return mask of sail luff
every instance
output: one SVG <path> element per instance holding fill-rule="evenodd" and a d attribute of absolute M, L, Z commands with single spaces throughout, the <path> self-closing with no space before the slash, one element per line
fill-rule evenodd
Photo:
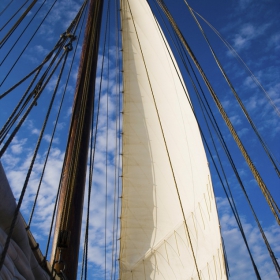
<path fill-rule="evenodd" d="M 216 260 L 222 256 L 218 217 L 212 187 L 208 180 L 209 172 L 205 154 L 197 125 L 190 105 L 186 97 L 186 89 L 181 83 L 182 78 L 177 65 L 173 65 L 174 57 L 170 56 L 170 47 L 166 48 L 166 39 L 160 35 L 160 31 L 146 2 L 123 0 L 121 9 L 122 15 L 124 104 L 123 109 L 123 186 L 121 224 L 120 279 L 199 279 L 203 279 L 207 274 L 209 279 L 216 279 L 216 274 L 222 275 L 219 279 L 226 279 L 223 267 L 219 267 Z"/>

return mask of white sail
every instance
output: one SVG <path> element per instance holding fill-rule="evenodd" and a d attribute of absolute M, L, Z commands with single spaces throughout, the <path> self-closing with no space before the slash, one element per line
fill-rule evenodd
<path fill-rule="evenodd" d="M 122 19 L 124 88 L 123 127 L 123 183 L 121 223 L 120 270 L 120 279 L 226 279 L 218 218 L 208 165 L 198 127 L 186 95 L 186 89 L 182 84 L 182 80 L 178 67 L 162 34 L 146 2 L 142 0 L 123 0 L 121 8 Z"/>

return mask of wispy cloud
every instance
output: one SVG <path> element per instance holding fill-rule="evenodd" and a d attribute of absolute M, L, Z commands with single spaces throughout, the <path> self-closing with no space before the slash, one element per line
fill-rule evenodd
<path fill-rule="evenodd" d="M 254 271 L 246 248 L 242 240 L 242 238 L 233 216 L 230 211 L 228 202 L 223 198 L 218 197 L 217 202 L 220 218 L 222 233 L 226 246 L 226 251 L 228 260 L 230 267 L 230 279 L 236 280 L 243 279 L 255 279 Z M 264 244 L 264 242 L 260 234 L 257 226 L 243 217 L 241 217 L 243 227 L 252 253 L 262 278 L 268 280 L 273 279 L 277 279 L 277 274 Z M 280 230 L 276 223 L 264 228 L 265 233 L 276 256 L 280 253 L 280 246 L 278 241 L 280 237 Z"/>
<path fill-rule="evenodd" d="M 246 48 L 250 46 L 253 40 L 261 36 L 267 29 L 270 25 L 270 23 L 264 24 L 260 26 L 257 27 L 250 23 L 246 23 L 241 26 L 239 32 L 233 36 L 233 47 L 238 51 L 242 50 L 240 49 Z"/>

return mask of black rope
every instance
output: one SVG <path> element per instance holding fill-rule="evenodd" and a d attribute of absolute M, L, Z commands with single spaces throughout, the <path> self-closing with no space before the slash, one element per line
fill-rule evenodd
<path fill-rule="evenodd" d="M 104 234 L 105 236 L 105 240 L 104 253 L 105 263 L 104 267 L 105 267 L 104 279 L 106 280 L 107 266 L 107 255 L 106 251 L 107 247 L 107 228 L 108 198 L 108 148 L 109 142 L 108 144 L 109 138 L 109 87 L 109 83 L 110 75 L 109 77 L 110 71 L 109 72 L 110 68 L 109 62 L 110 63 L 109 51 L 110 41 L 110 37 L 108 38 L 107 49 L 107 72 L 108 78 L 107 76 L 106 96 L 106 134 L 105 147 L 106 145 L 105 152 L 105 203 L 105 214 L 104 212 L 105 218 L 105 230 Z M 110 35 L 110 11 L 109 7 L 108 7 L 107 19 L 108 23 L 108 32 Z M 108 0 L 108 6 L 109 6 L 109 2 Z M 106 24 L 107 26 L 107 21 Z M 105 43 L 106 45 L 106 40 Z"/>
<path fill-rule="evenodd" d="M 226 153 L 234 171 L 237 178 L 247 200 L 255 219 L 265 243 L 273 263 L 278 274 L 280 277 L 279 273 L 280 269 L 276 259 L 268 241 L 258 219 L 248 196 L 245 189 L 237 170 L 232 159 L 225 143 L 222 135 L 219 129 L 214 116 L 201 87 L 194 70 L 191 65 L 188 57 L 185 50 L 183 49 L 181 44 L 178 43 L 179 39 L 175 32 L 175 34 L 177 41 L 177 46 L 174 41 L 173 41 L 179 53 L 183 63 L 191 80 L 193 85 L 200 104 L 202 103 L 205 110 L 202 109 L 203 115 L 209 131 L 213 144 L 215 148 L 218 159 L 227 184 L 231 199 L 229 199 L 227 192 L 220 177 L 221 182 L 236 220 L 243 237 L 245 243 L 248 249 L 249 249 L 244 231 L 243 230 L 240 218 L 230 189 L 223 167 L 211 132 L 206 118 L 204 114 L 204 111 L 206 111 L 210 120 L 219 139 L 223 141 L 222 145 Z M 217 129 L 216 129 L 202 100 L 198 93 L 198 92 L 191 77 L 187 66 L 182 54 L 182 50 L 178 49 L 178 44 L 182 48 L 186 58 L 187 58 L 189 66 L 190 66 L 202 93 L 207 103 L 208 109 L 209 109 L 214 120 L 217 128 L 218 128 L 219 134 L 217 134 Z M 219 174 L 218 169 L 216 169 L 218 174 Z M 170 33 L 167 27 L 166 27 L 169 33 Z M 254 268 L 256 267 L 253 263 Z M 250 250 L 249 253 L 251 255 Z"/>
<path fill-rule="evenodd" d="M 28 13 L 29 13 L 35 4 L 36 4 L 37 0 L 33 0 L 33 2 L 29 5 L 25 11 L 20 17 L 18 20 L 13 26 L 7 33 L 0 42 L 0 48 L 4 47 L 3 46 L 9 38 L 20 24 Z"/>
<path fill-rule="evenodd" d="M 235 175 L 244 194 L 249 206 L 251 210 L 258 227 L 266 246 L 277 273 L 280 279 L 280 268 L 275 256 L 269 243 L 267 239 L 263 229 L 253 207 L 245 188 L 243 184 L 233 160 L 230 154 L 226 144 L 220 131 L 219 130 L 219 135 L 217 134 L 219 139 L 223 141 L 221 144 L 227 155 L 231 165 L 235 173 Z M 228 189 L 238 220 L 241 227 L 240 229 L 241 231 L 242 226 L 240 218 L 232 195 L 224 169 L 215 144 L 209 127 L 208 130 L 211 136 L 221 168 L 228 187 Z M 190 66 L 202 93 L 207 103 L 208 109 L 211 113 L 213 120 L 215 118 L 209 105 L 195 73 L 191 65 L 188 57 L 184 51 L 186 59 L 187 58 L 189 66 Z M 199 102 L 201 105 L 202 100 L 200 96 L 197 91 L 195 91 L 197 96 L 199 98 Z M 209 119 L 210 117 L 203 103 L 204 109 L 207 112 Z M 203 116 L 207 125 L 208 128 L 207 119 Z M 215 122 L 216 126 L 218 127 L 216 120 Z M 203 115 L 204 115 L 204 111 L 202 109 Z M 214 127 L 212 120 L 211 120 L 213 127 Z M 178 37 L 175 38 L 179 41 Z M 217 129 L 215 129 L 216 133 L 217 133 Z M 230 199 L 228 203 L 231 203 Z M 183 45 L 179 44 L 181 47 Z"/>
<path fill-rule="evenodd" d="M 90 157 L 90 168 L 88 190 L 88 199 L 86 225 L 84 244 L 84 250 L 82 264 L 81 279 L 84 277 L 85 280 L 87 279 L 87 275 L 88 253 L 88 241 L 90 210 L 91 191 L 92 187 L 93 175 L 95 159 L 95 154 L 97 138 L 100 110 L 101 96 L 103 77 L 104 66 L 105 60 L 106 40 L 108 32 L 107 33 L 109 2 L 108 0 L 106 22 L 104 34 L 105 34 L 103 49 L 102 55 L 101 70 L 101 76 L 100 80 L 99 87 L 97 102 L 97 115 L 96 113 L 97 118 L 95 124 L 95 128 L 93 128 L 93 127 L 94 122 L 92 118 L 91 142 Z M 93 135 L 93 130 L 95 133 L 94 138 Z M 94 111 L 93 113 L 93 118 L 94 116 Z"/>
<path fill-rule="evenodd" d="M 121 162 L 122 138 L 121 126 L 122 120 L 121 121 L 122 115 L 122 105 L 121 94 L 122 94 L 120 81 L 122 80 L 122 76 L 121 65 L 119 61 L 119 51 L 122 51 L 122 45 L 121 47 L 122 40 L 119 38 L 120 34 L 119 30 L 121 30 L 120 24 L 121 20 L 119 10 L 120 12 L 119 1 L 115 0 L 115 34 L 117 34 L 116 39 L 117 43 L 116 44 L 116 63 L 117 61 L 116 69 L 116 73 L 119 73 L 116 76 L 116 83 L 118 87 L 118 114 L 116 114 L 116 118 L 118 117 L 117 125 L 119 133 L 118 134 L 118 157 L 116 160 L 117 176 L 116 180 L 117 184 L 117 188 L 116 190 L 118 199 L 116 204 L 114 201 L 114 215 L 115 237 L 115 251 L 114 257 L 112 257 L 112 265 L 113 265 L 111 273 L 111 280 L 114 276 L 114 280 L 115 280 L 117 276 L 117 262 L 119 261 L 118 256 L 118 249 L 119 241 L 117 233 L 119 232 L 119 214 L 121 198 L 121 184 L 120 182 L 122 177 L 120 172 Z M 116 202 L 116 196 L 114 200 Z M 116 224 L 115 222 L 116 219 Z"/>
<path fill-rule="evenodd" d="M 56 93 L 57 92 L 55 92 L 52 97 L 45 119 L 44 123 L 35 148 L 31 162 L 29 167 L 23 187 L 21 193 L 11 224 L 4 247 L 1 257 L 0 264 L 0 270 L 2 269 L 9 245 L 11 238 L 19 212 L 25 193 L 33 167 L 43 136 L 44 132 L 48 119 Z M 61 57 L 58 63 L 62 61 L 63 57 L 64 59 L 63 65 L 62 67 L 64 68 L 68 54 L 69 49 L 66 49 L 64 53 Z M 57 64 L 55 68 L 52 73 L 53 74 L 56 69 L 58 65 L 59 64 Z M 35 103 L 37 99 L 37 97 L 36 97 L 32 103 Z M 46 85 L 46 82 L 45 84 L 42 89 L 44 89 Z M 47 82 L 50 80 L 51 75 L 48 79 Z"/>
<path fill-rule="evenodd" d="M 179 37 L 182 43 L 189 54 L 198 70 L 206 85 L 213 99 L 231 134 L 251 171 L 269 206 L 271 211 L 273 214 L 278 224 L 280 224 L 280 210 L 278 206 L 263 180 L 260 174 L 256 168 L 252 160 L 246 150 L 236 131 L 233 126 L 231 121 L 227 115 L 222 105 L 211 84 L 204 72 L 193 52 L 179 29 L 170 13 L 162 0 L 157 0 L 157 2 L 164 12 L 168 18 L 172 26 Z"/>
<path fill-rule="evenodd" d="M 201 134 L 206 146 L 209 153 L 211 157 L 218 175 L 220 179 L 222 185 L 225 191 L 226 195 L 231 207 L 236 220 L 239 227 L 249 254 L 256 274 L 259 280 L 260 279 L 261 279 L 253 258 L 250 251 L 245 234 L 244 233 L 241 223 L 238 222 L 240 221 L 239 217 L 237 218 L 236 214 L 239 215 L 232 209 L 234 209 L 226 191 L 219 172 L 215 162 L 212 155 L 211 151 L 207 143 L 206 139 L 196 116 L 196 114 L 193 108 L 190 100 L 186 92 L 186 96 L 188 100 L 198 125 Z M 183 63 L 190 77 L 190 74 L 190 73 L 186 64 L 182 56 L 182 54 L 178 49 L 176 44 L 174 43 L 181 57 Z M 197 90 L 191 77 L 192 85 L 193 85 L 196 92 L 197 92 Z M 177 73 L 180 80 L 183 85 L 183 82 L 180 77 L 178 73 Z M 171 56 L 171 54 L 170 57 L 175 67 L 174 62 Z M 160 29 L 159 29 L 162 36 L 163 38 L 163 35 Z M 166 27 L 169 33 L 170 35 L 169 29 Z M 163 20 L 165 24 L 166 25 L 165 21 Z M 168 52 L 170 53 L 167 47 Z"/>
<path fill-rule="evenodd" d="M 35 68 L 39 70 L 38 71 L 30 85 L 11 115 L 6 123 L 2 129 L 0 133 L 0 143 L 2 143 L 4 139 L 8 134 L 12 126 L 17 120 L 33 96 L 35 97 L 40 91 L 44 78 L 46 77 L 48 72 L 51 68 L 63 47 L 67 42 L 68 38 L 71 42 L 74 38 L 74 35 L 71 35 L 70 31 L 76 31 L 77 25 L 84 9 L 87 0 L 86 0 L 77 14 L 77 15 L 70 25 L 66 32 L 62 34 L 58 42 L 55 46 L 53 50 L 47 55 L 44 61 L 39 67 Z M 52 57 L 52 55 L 56 49 L 58 49 L 52 60 L 37 84 L 37 85 L 31 93 L 27 96 L 28 93 L 36 79 L 39 74 L 39 72 L 43 66 L 46 61 Z M 18 130 L 20 126 L 17 126 L 5 144 L 3 149 L 0 152 L 0 157 L 2 156 L 14 136 Z M 0 96 L 2 98 L 9 93 L 29 77 L 31 76 L 31 73 L 28 75 L 18 83 L 10 89 Z M 27 97 L 25 103 L 24 100 L 26 95 Z M 35 69 L 31 72 L 35 74 Z M 30 112 L 30 110 L 29 109 L 26 111 Z M 20 107 L 20 104 L 24 104 Z M 52 8 L 54 4 L 50 7 Z M 25 119 L 27 116 L 25 114 Z"/>
<path fill-rule="evenodd" d="M 15 135 L 27 117 L 31 110 L 37 103 L 37 101 L 41 94 L 43 89 L 50 78 L 54 71 L 54 69 L 48 78 L 46 83 L 43 86 L 43 83 L 55 61 L 59 55 L 63 48 L 63 46 L 60 46 L 57 53 L 55 55 L 47 68 L 40 79 L 39 80 L 36 85 L 27 97 L 27 98 L 19 110 L 19 111 L 16 115 L 15 113 L 15 109 L 8 121 L 4 126 L 4 127 L 1 131 L 1 144 L 4 140 L 4 139 L 8 134 L 9 130 L 14 123 L 18 120 L 19 116 L 23 111 L 33 96 L 33 100 L 27 109 L 23 116 L 14 129 L 0 151 L 0 159 L 8 147 Z M 34 82 L 37 76 L 37 74 L 28 88 L 26 92 L 27 93 L 30 89 Z M 19 104 L 16 108 L 16 109 L 19 108 Z M 57 64 L 55 67 L 59 66 Z M 60 61 L 62 58 L 61 56 Z"/>
<path fill-rule="evenodd" d="M 242 110 L 252 128 L 260 142 L 262 146 L 270 160 L 278 176 L 280 177 L 280 172 L 274 160 L 274 156 L 272 154 L 269 150 L 265 142 L 261 136 L 256 126 L 250 116 L 243 103 L 237 93 L 234 87 L 222 66 L 208 39 L 204 31 L 198 21 L 196 17 L 191 8 L 186 0 L 184 0 L 185 3 L 198 26 L 210 50 L 214 58 L 217 65 L 234 95 L 234 96 Z"/>
<path fill-rule="evenodd" d="M 3 9 L 0 13 L 0 16 L 2 16 L 2 14 L 6 11 L 13 1 L 14 0 L 10 0 L 10 1 Z M 1 28 L 0 32 L 2 30 Z"/>
<path fill-rule="evenodd" d="M 18 9 L 10 18 L 0 29 L 0 33 L 9 23 L 19 12 L 23 7 L 29 0 L 26 0 Z M 11 0 L 11 3 L 10 1 L 9 5 L 11 4 L 13 0 Z"/>
<path fill-rule="evenodd" d="M 237 52 L 222 36 L 210 23 L 192 8 L 191 8 L 193 12 L 197 14 L 213 31 L 224 44 L 230 51 L 248 73 L 254 82 L 260 89 L 265 95 L 265 96 L 268 100 L 270 104 L 273 108 L 274 109 L 276 114 L 280 117 L 280 112 L 279 110 L 272 99 L 269 95 L 269 94 L 264 88 L 260 82 L 250 69 L 245 62 Z"/>
<path fill-rule="evenodd" d="M 61 99 L 59 108 L 55 122 L 49 145 L 45 159 L 44 164 L 40 178 L 36 194 L 32 208 L 29 219 L 28 226 L 30 227 L 35 209 L 37 201 L 41 186 L 43 178 L 47 163 L 50 152 L 52 145 L 58 122 L 61 110 L 65 95 L 67 86 L 68 84 L 68 80 L 67 80 L 65 85 L 63 94 Z M 61 69 L 54 91 L 54 96 L 57 92 L 58 88 L 64 69 L 68 54 L 68 50 Z M 69 79 L 71 68 L 68 75 L 68 79 Z"/>
<path fill-rule="evenodd" d="M 115 146 L 116 144 L 115 151 L 115 176 L 114 195 L 114 199 L 113 222 L 113 229 L 112 227 L 113 235 L 112 253 L 111 272 L 111 280 L 113 280 L 114 273 L 116 273 L 117 252 L 118 244 L 117 236 L 118 230 L 118 221 L 119 193 L 120 181 L 119 183 L 120 161 L 120 156 L 121 144 L 120 140 L 122 135 L 118 133 L 120 129 L 120 115 L 121 117 L 120 110 L 121 107 L 120 102 L 120 96 L 121 92 L 120 85 L 120 78 L 121 70 L 119 60 L 119 25 L 118 16 L 119 14 L 118 3 L 119 2 L 115 1 L 115 30 L 116 50 L 115 54 L 116 60 L 116 66 L 115 70 L 118 74 L 115 81 L 116 87 L 116 112 L 115 114 L 116 118 L 115 129 L 116 137 Z"/>
<path fill-rule="evenodd" d="M 13 64 L 6 75 L 3 79 L 0 85 L 0 87 L 2 86 L 5 81 L 8 77 L 11 72 L 24 52 L 27 48 L 36 34 L 37 32 L 40 28 L 46 18 L 49 14 L 52 9 L 57 1 L 57 0 L 54 1 L 54 2 L 43 19 L 42 20 L 37 28 L 34 32 L 29 40 L 22 51 L 19 55 L 16 60 Z"/>
<path fill-rule="evenodd" d="M 55 216 L 57 206 L 59 195 L 61 185 L 62 177 L 62 173 L 61 175 L 57 192 L 55 204 L 52 217 L 51 224 L 49 232 L 47 244 L 46 248 L 45 257 L 47 257 L 50 243 L 51 237 Z M 66 85 L 64 89 L 63 96 L 65 95 L 67 88 L 68 83 L 70 78 L 72 67 L 73 69 L 74 61 L 77 52 L 78 46 L 78 44 L 79 43 L 77 43 L 74 51 L 72 60 L 68 75 L 66 82 Z M 84 8 L 86 7 L 84 4 L 89 1 L 87 0 L 86 0 L 83 5 L 84 5 L 83 9 L 81 9 L 82 11 L 81 16 L 79 16 L 79 20 L 76 22 L 79 22 L 82 15 L 83 15 L 83 18 L 79 33 L 77 41 L 78 42 L 80 41 L 81 34 L 82 32 L 82 28 L 84 25 L 85 17 L 86 13 L 84 13 Z M 63 171 L 63 168 L 62 169 Z"/>
<path fill-rule="evenodd" d="M 44 0 L 36 12 L 30 20 L 24 29 L 17 38 L 17 39 L 11 47 L 9 47 L 9 51 L 8 52 L 0 63 L 0 67 L 9 55 L 22 36 L 27 29 L 31 23 L 43 6 L 45 4 L 46 0 Z"/>

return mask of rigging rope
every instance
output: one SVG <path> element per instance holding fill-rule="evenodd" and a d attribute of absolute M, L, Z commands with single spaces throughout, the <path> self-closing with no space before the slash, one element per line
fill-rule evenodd
<path fill-rule="evenodd" d="M 221 183 L 228 199 L 228 201 L 231 207 L 236 220 L 249 253 L 251 260 L 253 264 L 254 268 L 257 268 L 251 254 L 243 228 L 238 213 L 231 191 L 229 185 L 227 178 L 225 174 L 224 169 L 211 132 L 206 118 L 204 112 L 206 112 L 211 123 L 220 141 L 222 146 L 225 151 L 237 178 L 243 192 L 246 198 L 252 212 L 268 251 L 277 273 L 280 278 L 280 270 L 279 265 L 264 232 L 255 212 L 247 193 L 232 159 L 226 144 L 221 133 L 211 109 L 206 98 L 192 66 L 187 55 L 186 56 L 186 51 L 182 48 L 182 44 L 179 44 L 178 40 L 180 39 L 176 35 L 177 43 L 172 39 L 175 46 L 179 54 L 191 81 L 199 101 L 200 106 L 203 105 L 204 111 L 202 108 L 202 112 L 215 149 L 218 160 L 226 181 L 230 195 L 230 200 L 218 170 L 213 157 L 210 149 L 207 144 L 206 139 L 201 129 L 200 128 L 202 136 L 210 154 Z M 187 59 L 189 65 L 202 93 L 212 117 L 214 121 L 214 124 L 200 96 L 193 80 L 190 74 L 188 67 L 182 53 L 182 51 Z M 163 18 L 163 20 L 166 27 L 170 35 L 170 32 Z M 193 111 L 194 115 L 196 116 L 195 112 Z"/>
<path fill-rule="evenodd" d="M 105 214 L 105 231 L 104 233 L 105 237 L 104 252 L 105 268 L 104 279 L 106 280 L 107 266 L 107 251 L 106 253 L 107 245 L 107 215 L 108 209 L 107 211 L 108 203 L 108 145 L 109 145 L 108 141 L 109 121 L 109 82 L 110 78 L 109 73 L 110 73 L 109 68 L 109 64 L 110 60 L 109 53 L 110 37 L 108 38 L 107 53 L 107 76 L 108 74 L 107 80 L 107 84 L 105 93 L 106 95 L 106 122 L 105 153 Z M 108 23 L 108 32 L 110 35 L 110 17 L 109 0 L 108 2 L 106 24 L 106 28 Z M 106 39 L 105 41 L 105 46 L 106 44 Z"/>
<path fill-rule="evenodd" d="M 35 18 L 41 9 L 44 5 L 46 1 L 47 0 L 44 0 L 36 12 L 30 20 L 24 29 L 17 38 L 17 39 L 11 47 L 9 47 L 9 51 L 8 52 L 5 56 L 0 63 L 0 67 L 6 59 L 14 48 L 20 39 L 31 23 Z"/>
<path fill-rule="evenodd" d="M 120 97 L 121 91 L 120 86 L 121 76 L 120 78 L 121 72 L 121 67 L 119 61 L 119 34 L 118 30 L 120 29 L 119 27 L 118 14 L 119 16 L 118 9 L 118 3 L 119 2 L 115 1 L 115 34 L 116 50 L 115 54 L 116 60 L 116 66 L 115 70 L 118 75 L 116 75 L 115 83 L 116 93 L 116 104 L 115 109 L 116 107 L 115 115 L 116 119 L 115 128 L 115 135 L 116 139 L 115 144 L 116 145 L 115 152 L 115 177 L 114 194 L 113 227 L 113 240 L 112 253 L 111 276 L 111 280 L 115 279 L 117 256 L 118 242 L 117 238 L 118 230 L 118 220 L 119 200 L 120 176 L 120 168 L 121 164 L 120 160 L 121 156 L 121 134 L 119 134 L 120 130 L 120 119 L 121 115 L 120 110 L 121 106 L 120 101 Z"/>
<path fill-rule="evenodd" d="M 248 244 L 244 231 L 234 203 L 231 202 L 227 192 L 225 188 L 219 172 L 213 158 L 212 154 L 205 137 L 197 118 L 197 117 L 187 92 L 185 92 L 188 101 L 196 120 L 203 140 L 204 141 L 208 151 L 210 154 L 216 170 L 218 174 L 220 180 L 223 187 L 233 213 L 239 228 L 242 236 L 250 257 L 253 266 L 256 274 L 257 278 L 260 279 L 260 276 L 254 260 L 249 247 Z M 182 50 L 178 49 L 178 44 L 180 47 L 177 40 L 177 44 L 173 41 L 174 44 L 178 51 L 182 61 L 189 76 L 195 91 L 199 97 L 198 92 L 194 82 L 190 74 L 188 67 L 182 54 Z M 174 62 L 169 52 L 171 59 L 174 66 Z M 183 85 L 183 82 L 180 77 L 179 78 L 182 85 Z M 206 123 L 209 131 L 211 135 L 207 122 Z M 199 85 L 200 86 L 200 84 L 196 78 L 197 81 Z M 168 29 L 167 27 L 167 29 L 170 35 L 170 33 Z M 190 67 L 191 65 L 188 59 Z M 179 76 L 179 73 L 177 72 L 178 76 Z M 164 21 L 165 25 L 167 24 Z M 186 55 L 187 59 L 189 58 Z M 214 146 L 216 147 L 214 143 L 213 141 Z M 200 87 L 201 91 L 202 91 L 201 87 Z M 178 39 L 177 36 L 176 39 Z M 225 262 L 227 262 L 226 259 Z M 161 34 L 163 37 L 162 33 Z M 204 111 L 203 114 L 204 116 Z"/>
<path fill-rule="evenodd" d="M 18 20 L 13 26 L 7 33 L 0 42 L 0 48 L 4 47 L 3 46 L 12 34 L 22 21 L 25 17 L 31 10 L 35 4 L 36 4 L 37 0 L 33 0 L 33 2 L 29 5 L 25 11 L 20 17 Z"/>
<path fill-rule="evenodd" d="M 19 213 L 20 209 L 27 187 L 29 180 L 33 167 L 43 136 L 44 132 L 49 116 L 57 91 L 58 86 L 57 88 L 56 86 L 54 93 L 50 102 L 48 110 L 37 142 L 33 155 L 28 171 L 26 177 L 16 208 L 7 237 L 1 257 L 0 264 L 0 271 L 2 267 L 7 253 L 11 238 Z M 67 59 L 68 53 L 71 49 L 72 48 L 65 48 L 65 52 L 64 53 L 61 57 L 52 73 L 55 71 L 60 62 L 64 59 L 63 62 L 61 69 L 61 73 L 59 79 L 60 80 L 65 64 Z M 31 103 L 35 103 L 38 97 L 35 97 L 34 101 Z M 42 89 L 44 88 L 46 84 L 42 87 Z"/>
<path fill-rule="evenodd" d="M 234 95 L 243 112 L 254 131 L 262 146 L 273 165 L 278 177 L 280 177 L 280 172 L 273 158 L 273 156 L 269 150 L 266 144 L 260 134 L 258 130 L 250 116 L 244 105 L 233 86 L 221 64 L 212 47 L 204 31 L 198 21 L 196 17 L 191 8 L 186 0 L 184 0 L 185 3 L 198 26 L 204 38 L 207 43 L 212 54 L 215 60 L 217 65 Z"/>
<path fill-rule="evenodd" d="M 33 39 L 39 29 L 43 23 L 46 18 L 49 14 L 57 1 L 57 0 L 54 1 L 54 2 L 41 22 L 37 28 L 34 32 L 29 40 L 22 51 L 19 55 L 14 63 L 6 75 L 3 79 L 0 85 L 0 87 L 4 84 L 5 80 L 6 80 L 17 63 L 29 45 Z"/>
<path fill-rule="evenodd" d="M 105 36 L 102 56 L 101 69 L 101 76 L 99 86 L 97 106 L 97 112 L 96 117 L 95 128 L 93 127 L 94 121 L 94 113 L 93 111 L 92 120 L 91 138 L 90 155 L 89 180 L 88 189 L 89 187 L 88 200 L 86 222 L 86 230 L 84 242 L 84 251 L 83 255 L 82 268 L 81 278 L 82 280 L 83 275 L 85 280 L 87 279 L 87 273 L 88 251 L 88 237 L 90 217 L 90 208 L 91 192 L 93 177 L 94 166 L 95 160 L 95 155 L 97 139 L 98 127 L 99 123 L 100 109 L 101 96 L 103 77 L 104 77 L 103 70 L 104 72 L 105 55 L 107 35 L 108 21 L 109 6 L 109 2 L 108 1 L 107 9 L 107 13 L 105 30 L 104 32 Z M 95 132 L 95 134 L 93 137 L 93 132 Z M 106 255 L 106 248 L 105 250 L 105 257 Z M 106 274 L 106 268 L 105 270 L 105 276 Z M 95 111 L 95 107 L 94 105 L 94 109 Z"/>
<path fill-rule="evenodd" d="M 214 32 L 219 38 L 226 46 L 231 52 L 241 63 L 248 72 L 255 83 L 261 90 L 265 95 L 271 105 L 275 111 L 278 116 L 280 117 L 280 112 L 274 101 L 272 99 L 269 94 L 264 88 L 260 82 L 247 65 L 237 52 L 222 36 L 209 22 L 192 8 L 190 6 L 190 9 L 202 19 Z"/>
<path fill-rule="evenodd" d="M 10 5 L 14 0 L 10 0 L 10 1 L 3 9 L 0 13 L 0 15 L 1 17 L 6 10 L 7 10 Z M 2 29 L 1 27 L 1 29 L 0 32 Z"/>
<path fill-rule="evenodd" d="M 262 178 L 253 163 L 245 148 L 242 143 L 235 130 L 222 105 L 214 91 L 209 81 L 201 67 L 196 58 L 182 34 L 168 10 L 162 0 L 157 0 L 158 4 L 166 15 L 178 36 L 195 64 L 203 79 L 211 95 L 223 118 L 230 131 L 240 150 L 251 171 L 261 190 L 275 218 L 278 224 L 280 225 L 280 212 L 279 208 L 266 186 Z"/>
<path fill-rule="evenodd" d="M 18 9 L 10 18 L 0 29 L 0 33 L 9 23 L 17 14 L 23 7 L 28 1 L 29 0 L 26 0 Z M 8 4 L 10 5 L 13 1 L 13 0 Z"/>
<path fill-rule="evenodd" d="M 27 95 L 39 73 L 36 74 L 34 78 L 20 102 L 16 107 L 12 114 L 2 129 L 0 133 L 1 138 L 0 143 L 4 143 L 3 142 L 5 138 L 8 134 L 12 126 L 18 119 L 20 115 L 23 111 L 32 98 L 33 96 L 33 100 L 14 129 L 9 136 L 7 140 L 0 151 L 0 159 L 11 142 L 30 112 L 33 107 L 37 105 L 37 101 L 39 98 L 45 87 L 49 81 L 62 58 L 61 56 L 57 63 L 49 76 L 47 77 L 48 73 L 58 57 L 60 52 L 63 48 L 63 45 L 61 45 L 47 68 L 31 92 Z M 69 45 L 76 38 L 71 35 L 65 37 L 69 37 Z M 20 108 L 20 104 L 24 101 L 23 99 L 27 96 L 25 101 Z M 16 112 L 19 108 L 19 112 L 16 115 Z M 43 85 L 43 83 L 46 78 L 46 81 Z M 68 47 L 66 44 L 64 47 Z"/>

